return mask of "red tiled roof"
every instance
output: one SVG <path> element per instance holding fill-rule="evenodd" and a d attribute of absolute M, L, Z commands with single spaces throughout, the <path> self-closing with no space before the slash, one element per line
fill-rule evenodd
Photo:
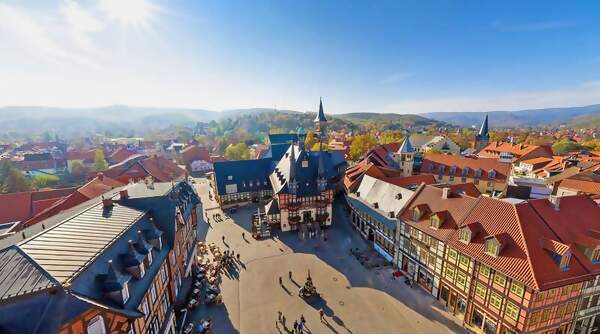
<path fill-rule="evenodd" d="M 445 166 L 443 171 L 441 174 L 449 176 L 461 177 L 464 169 L 468 168 L 466 177 L 473 178 L 476 169 L 481 169 L 481 175 L 480 179 L 485 180 L 489 180 L 488 173 L 493 169 L 496 173 L 495 180 L 505 182 L 510 172 L 511 166 L 507 163 L 503 163 L 494 158 L 488 158 L 468 157 L 452 155 L 425 153 L 420 170 L 421 173 L 440 174 L 439 169 L 440 166 Z M 451 167 L 456 167 L 455 173 L 451 174 Z"/>
<path fill-rule="evenodd" d="M 535 166 L 536 165 L 545 163 L 549 163 L 553 161 L 553 159 L 552 158 L 544 157 L 539 157 L 535 158 L 524 160 L 519 163 L 524 164 L 530 164 Z"/>
<path fill-rule="evenodd" d="M 74 192 L 76 188 L 64 188 L 66 189 L 46 190 L 14 193 L 8 194 L 0 194 L 0 223 L 4 223 L 24 221 L 28 219 L 45 208 L 60 200 L 66 196 Z"/>
<path fill-rule="evenodd" d="M 469 196 L 451 196 L 447 199 L 442 198 L 442 189 L 433 186 L 423 185 L 417 189 L 410 202 L 406 205 L 404 210 L 399 214 L 399 218 L 407 224 L 418 229 L 435 238 L 442 241 L 447 240 L 454 231 L 456 231 L 458 225 L 471 209 L 472 206 L 476 203 L 477 199 Z M 431 214 L 439 213 L 444 212 L 446 218 L 442 223 L 439 229 L 431 228 L 429 219 Z M 420 210 L 425 213 L 418 222 L 413 221 L 412 212 L 415 207 L 419 207 Z"/>
<path fill-rule="evenodd" d="M 515 204 L 500 200 L 481 196 L 464 220 L 463 224 L 480 223 L 481 231 L 467 244 L 459 240 L 458 233 L 454 233 L 449 240 L 450 246 L 501 272 L 506 275 L 533 288 L 542 290 L 580 281 L 588 278 L 588 273 L 580 263 L 572 260 L 568 271 L 562 271 L 543 246 L 543 240 L 552 240 L 559 241 L 557 235 L 552 232 L 530 204 L 526 202 Z M 494 235 L 505 244 L 497 257 L 486 254 L 484 239 Z"/>
<path fill-rule="evenodd" d="M 153 156 L 149 157 L 141 155 L 132 155 L 120 163 L 112 166 L 102 172 L 106 176 L 121 182 L 126 183 L 131 179 L 142 179 L 148 176 L 152 176 L 157 182 L 166 182 L 183 178 L 187 175 L 186 171 L 173 162 L 163 157 L 157 156 Z"/>
<path fill-rule="evenodd" d="M 481 157 L 496 157 L 502 152 L 509 152 L 514 156 L 513 161 L 518 159 L 526 155 L 539 150 L 541 155 L 549 157 L 552 157 L 553 154 L 551 148 L 546 146 L 542 146 L 526 144 L 520 144 L 504 142 L 493 142 L 481 150 L 478 155 Z"/>
<path fill-rule="evenodd" d="M 549 201 L 545 199 L 531 200 L 530 204 L 542 218 L 546 223 L 556 234 L 561 243 L 567 245 L 578 245 L 590 247 L 595 247 L 600 246 L 600 233 L 597 232 L 600 228 L 598 224 L 600 221 L 600 209 L 595 201 L 584 195 L 560 197 L 557 211 Z M 582 252 L 578 247 L 571 247 L 570 249 L 577 260 L 581 263 L 591 272 L 595 274 L 600 274 L 600 265 L 592 263 Z"/>
<path fill-rule="evenodd" d="M 185 165 L 189 165 L 194 161 L 199 160 L 210 161 L 210 154 L 207 148 L 194 145 L 191 145 L 180 151 L 181 157 L 181 163 Z"/>
<path fill-rule="evenodd" d="M 119 163 L 125 160 L 129 157 L 133 155 L 137 154 L 137 152 L 129 150 L 128 149 L 124 147 L 120 147 L 115 151 L 111 154 L 108 160 L 113 164 Z"/>
<path fill-rule="evenodd" d="M 450 188 L 451 192 L 454 193 L 463 193 L 467 195 L 475 198 L 480 197 L 481 193 L 477 187 L 472 183 L 470 182 L 466 182 L 468 183 L 463 183 L 447 185 L 434 185 L 440 188 L 446 188 L 444 187 Z"/>

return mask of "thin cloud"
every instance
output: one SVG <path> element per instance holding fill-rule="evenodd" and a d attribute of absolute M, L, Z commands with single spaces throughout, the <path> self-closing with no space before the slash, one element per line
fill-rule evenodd
<path fill-rule="evenodd" d="M 575 25 L 575 23 L 570 21 L 547 21 L 533 22 L 514 24 L 508 24 L 500 21 L 496 21 L 492 23 L 492 27 L 499 31 L 508 32 L 516 32 L 539 31 L 556 30 L 571 27 Z"/>
<path fill-rule="evenodd" d="M 382 107 L 384 112 L 397 113 L 417 113 L 440 112 L 470 112 L 500 110 L 519 110 L 552 107 L 560 107 L 578 105 L 588 105 L 600 103 L 600 81 L 585 82 L 573 87 L 566 87 L 561 89 L 542 91 L 537 91 L 515 92 L 504 94 L 499 94 L 484 96 L 471 96 L 440 98 L 409 100 L 405 100 Z"/>
<path fill-rule="evenodd" d="M 385 85 L 389 84 L 393 84 L 398 82 L 403 81 L 414 76 L 414 74 L 412 73 L 395 73 L 381 80 L 380 83 Z"/>

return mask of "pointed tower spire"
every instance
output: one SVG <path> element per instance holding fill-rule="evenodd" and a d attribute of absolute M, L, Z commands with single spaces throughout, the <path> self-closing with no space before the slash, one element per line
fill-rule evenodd
<path fill-rule="evenodd" d="M 324 113 L 323 108 L 322 100 L 320 97 L 320 102 L 319 109 L 318 113 L 314 121 L 315 123 L 318 122 L 327 122 L 327 120 Z"/>
<path fill-rule="evenodd" d="M 482 124 L 481 125 L 478 135 L 484 137 L 489 137 L 488 118 L 488 114 L 486 114 L 485 118 Z"/>
<path fill-rule="evenodd" d="M 291 194 L 295 195 L 298 189 L 298 182 L 296 181 L 295 172 L 296 159 L 295 156 L 295 145 L 293 141 L 292 140 L 290 147 L 289 164 L 290 162 L 289 171 L 289 178 L 288 182 L 289 188 Z"/>
<path fill-rule="evenodd" d="M 414 149 L 410 141 L 410 135 L 407 135 L 397 152 L 398 154 L 405 153 L 410 153 L 414 152 Z"/>

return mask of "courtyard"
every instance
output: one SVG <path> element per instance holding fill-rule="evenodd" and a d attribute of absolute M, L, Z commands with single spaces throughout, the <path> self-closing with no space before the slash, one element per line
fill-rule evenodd
<path fill-rule="evenodd" d="M 334 224 L 328 231 L 328 241 L 317 238 L 300 240 L 295 232 L 275 233 L 271 238 L 256 240 L 250 237 L 250 217 L 257 209 L 257 204 L 242 208 L 231 214 L 222 212 L 216 203 L 209 198 L 208 182 L 204 179 L 197 179 L 196 185 L 211 225 L 199 226 L 199 236 L 222 247 L 241 254 L 241 264 L 237 275 L 223 276 L 221 287 L 223 303 L 219 305 L 200 306 L 192 312 L 189 318 L 195 321 L 205 318 L 211 318 L 213 322 L 213 333 L 291 333 L 293 322 L 303 315 L 306 320 L 305 332 L 316 333 L 463 333 L 461 325 L 434 299 L 418 288 L 410 288 L 401 279 L 393 280 L 390 268 L 365 269 L 350 252 L 350 248 L 368 249 L 367 243 L 351 229 L 347 216 L 341 203 L 334 203 Z M 309 303 L 298 296 L 298 289 L 303 286 L 309 272 L 321 298 Z M 218 212 L 225 220 L 216 223 L 211 217 Z M 286 319 L 285 325 L 278 322 L 278 312 L 282 312 Z M 324 311 L 324 320 L 320 320 L 319 309 Z M 292 272 L 292 280 L 287 276 Z M 278 284 L 281 276 L 282 284 Z"/>

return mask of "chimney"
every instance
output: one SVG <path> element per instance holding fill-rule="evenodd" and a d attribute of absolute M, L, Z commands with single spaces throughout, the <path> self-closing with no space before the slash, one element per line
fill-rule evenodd
<path fill-rule="evenodd" d="M 126 199 L 128 199 L 129 198 L 128 191 L 127 189 L 122 189 L 124 190 L 120 190 L 119 195 L 120 193 L 120 198 L 121 200 Z"/>
<path fill-rule="evenodd" d="M 360 197 L 360 192 L 357 191 L 356 194 L 357 197 Z"/>
<path fill-rule="evenodd" d="M 100 172 L 98 173 L 97 174 L 97 178 L 102 181 L 104 178 L 104 173 Z"/>
<path fill-rule="evenodd" d="M 548 199 L 553 208 L 557 211 L 560 209 L 560 197 L 555 195 L 550 195 Z"/>
<path fill-rule="evenodd" d="M 378 202 L 374 202 L 376 203 L 373 203 L 374 208 L 378 209 L 379 207 Z"/>
<path fill-rule="evenodd" d="M 447 199 L 450 197 L 451 189 L 449 187 L 446 187 L 442 188 L 442 197 L 443 199 Z"/>
<path fill-rule="evenodd" d="M 112 198 L 106 198 L 102 197 L 103 208 L 108 209 L 113 207 L 113 202 Z"/>
<path fill-rule="evenodd" d="M 389 214 L 389 218 L 395 218 L 395 214 L 394 211 L 390 211 Z"/>

